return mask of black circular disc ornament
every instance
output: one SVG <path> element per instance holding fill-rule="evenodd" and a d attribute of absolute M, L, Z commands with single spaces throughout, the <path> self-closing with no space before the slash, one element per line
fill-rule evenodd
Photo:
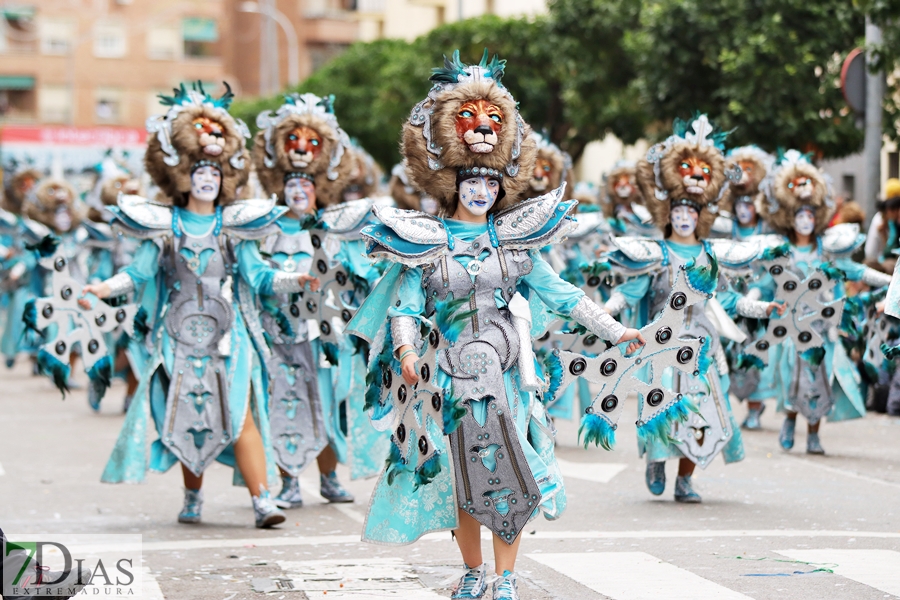
<path fill-rule="evenodd" d="M 53 314 L 53 306 L 48 304 L 43 307 L 42 312 L 42 316 L 47 319 L 51 318 Z"/>
<path fill-rule="evenodd" d="M 656 333 L 655 337 L 657 342 L 661 344 L 664 344 L 671 340 L 672 334 L 672 329 L 666 326 L 659 329 Z"/>
<path fill-rule="evenodd" d="M 686 364 L 692 359 L 694 355 L 694 350 L 690 347 L 686 346 L 678 350 L 677 356 L 677 361 L 682 364 Z"/>
<path fill-rule="evenodd" d="M 67 260 L 62 257 L 58 257 L 54 262 L 54 267 L 56 271 L 61 272 L 65 268 L 67 264 Z"/>
<path fill-rule="evenodd" d="M 319 323 L 320 331 L 323 335 L 330 335 L 331 331 L 331 324 L 326 321 L 322 321 Z"/>
<path fill-rule="evenodd" d="M 67 300 L 72 296 L 73 292 L 72 288 L 69 286 L 64 286 L 61 290 L 60 295 L 63 300 Z"/>
<path fill-rule="evenodd" d="M 783 326 L 776 326 L 773 331 L 773 334 L 777 337 L 784 337 L 787 333 L 787 329 Z"/>
<path fill-rule="evenodd" d="M 581 374 L 585 371 L 587 364 L 584 358 L 579 357 L 572 361 L 569 367 L 570 373 L 577 376 Z"/>
<path fill-rule="evenodd" d="M 655 407 L 659 406 L 663 401 L 665 397 L 663 392 L 660 388 L 656 388 L 651 390 L 647 397 L 647 402 L 650 406 Z"/>
<path fill-rule="evenodd" d="M 829 318 L 835 315 L 835 308 L 829 306 L 824 308 L 821 313 L 824 318 Z"/>
<path fill-rule="evenodd" d="M 802 343 L 807 343 L 811 341 L 812 339 L 812 335 L 811 333 L 807 331 L 802 331 L 804 332 L 800 332 L 798 336 L 798 340 Z"/>
<path fill-rule="evenodd" d="M 608 413 L 614 411 L 618 405 L 618 398 L 614 395 L 608 395 L 603 399 L 601 403 L 601 407 L 603 411 Z"/>
<path fill-rule="evenodd" d="M 88 352 L 91 354 L 95 354 L 99 348 L 99 343 L 96 339 L 91 339 L 88 344 Z"/>
<path fill-rule="evenodd" d="M 125 321 L 127 315 L 124 309 L 118 309 L 115 315 L 115 319 L 117 323 L 121 323 Z"/>
<path fill-rule="evenodd" d="M 397 393 L 398 400 L 401 404 L 405 404 L 407 397 L 407 389 L 405 384 L 403 384 L 398 388 Z"/>
<path fill-rule="evenodd" d="M 769 270 L 770 274 L 774 276 L 777 276 L 783 273 L 783 267 L 779 265 L 773 265 Z"/>
<path fill-rule="evenodd" d="M 616 372 L 617 368 L 617 362 L 612 358 L 604 360 L 601 364 L 600 369 L 602 376 L 610 376 Z"/>
<path fill-rule="evenodd" d="M 821 280 L 816 278 L 809 281 L 808 286 L 809 290 L 816 290 L 820 289 L 822 285 L 822 281 Z"/>
<path fill-rule="evenodd" d="M 324 259 L 319 259 L 316 264 L 316 268 L 319 272 L 320 273 L 324 275 L 327 271 L 328 267 Z"/>
<path fill-rule="evenodd" d="M 406 438 L 406 426 L 402 423 L 396 428 L 396 435 L 399 442 L 401 443 L 405 442 Z"/>
<path fill-rule="evenodd" d="M 65 342 L 63 341 L 59 341 L 55 346 L 55 350 L 58 355 L 62 355 L 65 353 L 67 346 Z"/>
<path fill-rule="evenodd" d="M 418 446 L 419 450 L 422 455 L 427 455 L 429 447 L 427 440 L 425 436 L 421 436 L 418 441 Z"/>
<path fill-rule="evenodd" d="M 681 292 L 676 292 L 672 297 L 670 303 L 671 308 L 677 310 L 681 310 L 686 306 L 687 298 L 685 293 Z"/>
<path fill-rule="evenodd" d="M 786 281 L 783 285 L 783 289 L 788 292 L 790 292 L 794 291 L 797 287 L 797 283 L 794 281 Z"/>

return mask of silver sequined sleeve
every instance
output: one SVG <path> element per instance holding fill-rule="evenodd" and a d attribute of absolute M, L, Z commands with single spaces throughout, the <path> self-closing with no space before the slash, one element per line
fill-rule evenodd
<path fill-rule="evenodd" d="M 613 342 L 618 342 L 620 338 L 624 335 L 626 327 L 617 321 L 605 311 L 585 296 L 583 296 L 572 310 L 569 316 L 574 319 L 600 338 Z"/>
<path fill-rule="evenodd" d="M 614 291 L 604 305 L 604 308 L 607 313 L 611 315 L 616 315 L 624 309 L 627 303 L 625 296 L 619 292 Z"/>
<path fill-rule="evenodd" d="M 396 316 L 391 318 L 391 332 L 394 349 L 396 353 L 403 346 L 408 345 L 414 348 L 419 344 L 419 331 L 418 322 L 414 317 L 408 316 Z"/>
<path fill-rule="evenodd" d="M 863 273 L 861 282 L 873 288 L 880 288 L 890 285 L 892 276 L 867 267 Z"/>
<path fill-rule="evenodd" d="M 275 274 L 272 283 L 272 290 L 274 294 L 290 293 L 294 293 L 302 291 L 302 287 L 299 282 L 298 276 L 296 273 L 292 273 L 280 271 Z"/>
<path fill-rule="evenodd" d="M 742 296 L 736 303 L 736 310 L 739 315 L 744 317 L 760 319 L 767 318 L 767 310 L 770 303 L 767 302 L 756 300 L 746 296 Z"/>
<path fill-rule="evenodd" d="M 135 289 L 134 281 L 127 273 L 120 273 L 105 281 L 110 290 L 110 297 L 117 297 L 128 294 Z"/>

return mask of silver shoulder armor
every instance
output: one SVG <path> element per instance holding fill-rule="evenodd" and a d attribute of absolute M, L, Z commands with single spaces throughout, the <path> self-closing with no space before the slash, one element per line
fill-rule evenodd
<path fill-rule="evenodd" d="M 662 261 L 664 257 L 660 242 L 647 238 L 625 237 L 615 237 L 613 241 L 617 249 L 621 251 L 627 258 L 634 261 L 643 263 L 650 262 L 656 263 Z"/>
<path fill-rule="evenodd" d="M 631 206 L 632 212 L 642 224 L 649 225 L 653 225 L 653 221 L 652 216 L 648 209 L 642 204 L 632 203 Z"/>
<path fill-rule="evenodd" d="M 118 207 L 124 215 L 138 224 L 149 229 L 168 230 L 172 228 L 172 210 L 171 206 L 155 202 L 141 196 L 121 194 L 118 199 Z"/>
<path fill-rule="evenodd" d="M 512 248 L 531 248 L 543 246 L 564 239 L 576 226 L 576 222 L 567 216 L 577 205 L 576 201 L 563 201 L 565 182 L 560 187 L 539 197 L 521 202 L 496 214 L 494 220 L 494 226 L 500 245 Z"/>
<path fill-rule="evenodd" d="M 397 235 L 410 242 L 429 245 L 442 244 L 447 244 L 448 238 L 446 229 L 440 220 L 423 212 L 412 210 L 406 210 L 380 205 L 374 205 L 373 211 L 378 219 L 386 226 L 393 230 Z"/>
<path fill-rule="evenodd" d="M 603 213 L 599 212 L 581 213 L 575 214 L 576 226 L 568 234 L 569 239 L 578 240 L 598 232 L 603 233 L 610 233 L 612 230 Z"/>
<path fill-rule="evenodd" d="M 749 266 L 759 255 L 761 250 L 760 245 L 752 241 L 740 241 L 728 239 L 714 239 L 708 241 L 711 249 L 718 260 L 729 268 L 743 266 Z"/>
<path fill-rule="evenodd" d="M 365 222 L 372 208 L 374 202 L 370 197 L 357 200 L 345 202 L 325 208 L 320 215 L 320 219 L 327 227 L 329 233 L 339 236 L 355 233 Z"/>
<path fill-rule="evenodd" d="M 275 206 L 276 200 L 274 196 L 267 199 L 262 198 L 256 199 L 250 199 L 237 201 L 223 207 L 222 212 L 222 223 L 223 227 L 230 228 L 239 227 L 252 222 L 269 214 Z"/>
<path fill-rule="evenodd" d="M 838 256 L 850 254 L 865 242 L 865 236 L 860 233 L 858 224 L 844 223 L 826 229 L 821 236 L 821 243 L 823 252 L 830 255 Z"/>
<path fill-rule="evenodd" d="M 730 218 L 723 215 L 718 215 L 713 223 L 711 230 L 712 234 L 728 237 L 732 236 L 733 228 L 733 220 Z"/>

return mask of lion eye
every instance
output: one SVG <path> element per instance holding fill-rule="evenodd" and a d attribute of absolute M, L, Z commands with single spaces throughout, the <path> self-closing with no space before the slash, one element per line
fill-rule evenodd
<path fill-rule="evenodd" d="M 294 134 L 292 134 L 290 135 L 289 136 L 289 140 L 292 141 L 297 141 L 299 137 Z"/>
<path fill-rule="evenodd" d="M 543 169 L 545 172 L 549 172 L 550 171 L 550 167 L 545 165 L 543 168 Z"/>
<path fill-rule="evenodd" d="M 311 145 L 316 146 L 318 146 L 320 142 L 318 141 L 320 140 L 311 140 Z"/>
<path fill-rule="evenodd" d="M 490 115 L 490 119 L 494 121 L 495 122 L 499 123 L 502 121 L 502 117 L 499 115 Z"/>
<path fill-rule="evenodd" d="M 464 118 L 470 118 L 474 116 L 474 115 L 475 114 L 468 110 L 464 110 L 460 112 L 459 116 L 463 117 Z"/>
<path fill-rule="evenodd" d="M 689 165 L 687 162 L 682 162 L 681 164 L 681 168 L 683 169 L 687 169 L 691 167 Z"/>
<path fill-rule="evenodd" d="M 794 187 L 794 183 L 793 182 L 789 182 L 791 183 L 788 183 L 788 188 L 791 189 Z"/>
<path fill-rule="evenodd" d="M 203 128 L 203 124 L 198 122 L 199 123 L 195 123 L 194 126 L 197 129 L 201 129 Z"/>
<path fill-rule="evenodd" d="M 704 167 L 703 170 L 703 171 L 705 174 L 709 174 L 710 173 L 710 169 L 708 167 Z"/>

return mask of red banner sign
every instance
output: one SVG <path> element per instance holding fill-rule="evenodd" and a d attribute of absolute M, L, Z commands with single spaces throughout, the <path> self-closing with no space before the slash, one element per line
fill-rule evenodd
<path fill-rule="evenodd" d="M 126 146 L 143 146 L 146 142 L 147 134 L 145 130 L 141 129 L 106 127 L 70 127 L 50 126 L 44 127 L 8 125 L 0 128 L 0 144 L 7 143 L 31 143 L 45 145 L 87 146 L 119 147 Z"/>

